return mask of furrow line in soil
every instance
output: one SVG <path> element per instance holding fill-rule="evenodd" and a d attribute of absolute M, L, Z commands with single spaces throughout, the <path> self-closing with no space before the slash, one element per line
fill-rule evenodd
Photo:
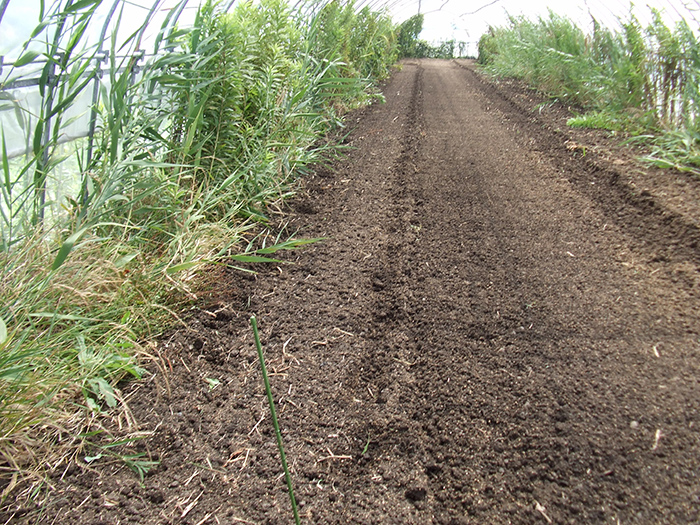
<path fill-rule="evenodd" d="M 677 304 L 671 310 L 656 305 L 643 278 L 627 271 L 615 258 L 617 247 L 631 244 L 623 233 L 602 227 L 611 222 L 608 208 L 602 209 L 585 194 L 561 181 L 557 164 L 530 162 L 526 138 L 488 109 L 488 99 L 470 73 L 435 62 L 425 66 L 425 140 L 417 175 L 425 193 L 424 232 L 414 257 L 431 265 L 416 265 L 414 295 L 419 299 L 414 338 L 421 341 L 412 372 L 418 380 L 409 389 L 414 420 L 423 422 L 428 438 L 422 444 L 430 463 L 423 466 L 430 479 L 425 498 L 439 522 L 495 522 L 505 518 L 527 523 L 541 518 L 543 508 L 556 523 L 576 518 L 584 521 L 689 519 L 697 510 L 684 506 L 682 486 L 663 476 L 647 477 L 645 468 L 661 472 L 672 463 L 677 473 L 691 483 L 683 452 L 695 432 L 685 417 L 697 413 L 697 382 L 677 366 L 697 349 L 697 318 Z M 678 455 L 659 457 L 653 448 L 654 436 L 670 425 L 668 447 Z M 678 388 L 666 400 L 641 385 L 665 385 L 675 376 Z M 658 363 L 652 350 L 663 346 L 679 357 Z M 690 412 L 668 419 L 679 405 Z"/>
<path fill-rule="evenodd" d="M 586 134 L 583 141 L 578 142 L 573 138 L 577 135 L 567 126 L 566 121 L 573 115 L 562 108 L 552 108 L 553 102 L 541 102 L 542 97 L 534 93 L 537 103 L 520 94 L 518 98 L 508 96 L 508 82 L 489 82 L 474 72 L 473 65 L 461 65 L 485 96 L 490 109 L 498 109 L 506 122 L 519 133 L 526 134 L 532 139 L 529 144 L 533 158 L 545 157 L 559 169 L 563 179 L 575 186 L 577 191 L 586 195 L 602 208 L 608 218 L 636 240 L 639 248 L 649 253 L 651 262 L 685 260 L 700 264 L 700 226 L 697 217 L 676 211 L 652 194 L 630 175 L 629 171 L 640 171 L 637 167 L 628 164 L 595 146 L 586 147 Z M 560 117 L 554 121 L 540 118 L 542 109 L 548 107 L 545 112 L 555 113 Z M 636 149 L 639 156 L 645 152 L 641 149 Z M 681 180 L 685 175 L 677 175 Z"/>

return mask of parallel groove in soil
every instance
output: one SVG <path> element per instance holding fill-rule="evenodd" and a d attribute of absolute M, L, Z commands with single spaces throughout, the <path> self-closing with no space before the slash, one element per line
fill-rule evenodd
<path fill-rule="evenodd" d="M 635 188 L 616 170 L 605 165 L 594 152 L 567 149 L 565 135 L 559 127 L 543 126 L 530 112 L 535 108 L 524 108 L 493 85 L 485 83 L 468 67 L 456 61 L 457 65 L 464 69 L 481 88 L 489 91 L 489 99 L 519 128 L 537 138 L 538 145 L 549 158 L 576 187 L 578 191 L 585 194 L 603 208 L 609 218 L 644 243 L 647 249 L 655 250 L 655 257 L 663 259 L 686 259 L 698 264 L 700 260 L 700 223 L 697 217 L 685 216 L 659 204 L 646 190 Z M 551 143 L 559 143 L 559 148 L 551 148 Z M 607 190 L 601 191 L 600 184 Z M 572 164 L 578 168 L 572 171 Z"/>

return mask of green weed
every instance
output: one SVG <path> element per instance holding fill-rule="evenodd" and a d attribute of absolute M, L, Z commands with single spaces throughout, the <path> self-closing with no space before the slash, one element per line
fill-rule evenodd
<path fill-rule="evenodd" d="M 290 472 L 286 461 L 286 457 L 283 445 L 281 433 L 277 419 L 274 401 L 265 364 L 265 361 L 259 336 L 256 318 L 254 316 L 249 319 L 254 333 L 254 337 L 265 388 L 274 428 L 282 465 L 288 489 L 289 496 L 294 518 L 297 525 L 299 525 L 300 521 L 298 510 L 293 490 L 293 486 Z"/>
<path fill-rule="evenodd" d="M 652 23 L 645 29 L 633 15 L 616 30 L 601 27 L 595 19 L 592 34 L 586 34 L 572 22 L 551 12 L 548 17 L 533 21 L 520 17 L 512 17 L 508 26 L 491 28 L 479 43 L 479 61 L 485 70 L 497 75 L 524 79 L 535 88 L 585 109 L 586 113 L 569 121 L 570 125 L 622 131 L 652 139 L 645 142 L 655 150 L 648 159 L 657 165 L 695 172 L 697 160 L 700 100 L 700 49 L 695 33 L 685 20 L 671 28 L 667 27 L 658 11 L 652 9 Z"/>

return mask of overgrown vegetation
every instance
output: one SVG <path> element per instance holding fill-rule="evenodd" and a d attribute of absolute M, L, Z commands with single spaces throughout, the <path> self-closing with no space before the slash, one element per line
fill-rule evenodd
<path fill-rule="evenodd" d="M 654 152 L 647 159 L 660 166 L 671 167 L 700 174 L 700 82 L 700 49 L 696 35 L 686 21 L 681 21 L 672 28 L 667 27 L 659 11 L 652 10 L 652 23 L 644 28 L 632 14 L 616 31 L 603 27 L 594 20 L 594 32 L 588 35 L 568 19 L 550 12 L 549 17 L 532 21 L 522 17 L 511 17 L 509 26 L 492 28 L 479 41 L 479 61 L 486 70 L 498 75 L 523 79 L 539 90 L 583 108 L 587 113 L 570 121 L 572 125 L 627 131 L 648 141 Z"/>
<path fill-rule="evenodd" d="M 397 30 L 397 36 L 400 58 L 426 58 L 451 59 L 464 56 L 467 44 L 464 42 L 458 42 L 453 39 L 444 41 L 434 45 L 424 40 L 418 39 L 423 27 L 424 18 L 422 14 L 417 14 L 400 24 Z"/>
<path fill-rule="evenodd" d="M 0 478 L 3 498 L 37 496 L 48 472 L 74 459 L 83 463 L 104 456 L 121 458 L 142 476 L 153 464 L 148 458 L 116 448 L 106 429 L 106 418 L 117 417 L 126 431 L 115 443 L 125 446 L 140 437 L 118 388 L 120 380 L 143 375 L 143 359 L 159 362 L 149 341 L 172 323 L 181 309 L 197 298 L 201 272 L 219 266 L 268 261 L 277 250 L 296 248 L 310 240 L 295 240 L 265 230 L 269 209 L 293 192 L 295 178 L 332 148 L 317 139 L 339 123 L 344 110 L 372 99 L 372 84 L 386 76 L 398 53 L 392 23 L 386 16 L 366 8 L 356 11 L 353 2 L 306 3 L 293 12 L 284 1 L 237 2 L 232 13 L 223 13 L 221 4 L 210 2 L 201 7 L 192 30 L 177 26 L 184 0 L 165 18 L 140 73 L 135 68 L 134 53 L 140 48 L 158 3 L 154 3 L 140 29 L 122 44 L 107 35 L 107 50 L 87 39 L 100 1 L 62 0 L 43 10 L 34 34 L 2 83 L 21 77 L 27 64 L 40 62 L 42 106 L 36 114 L 1 90 L 3 118 L 14 115 L 34 147 L 23 159 L 9 160 L 3 129 L 0 235 Z M 71 105 L 94 85 L 96 59 L 103 50 L 107 56 L 106 81 L 100 85 L 94 142 L 84 148 L 84 140 L 72 157 L 79 167 L 72 181 L 54 179 L 57 166 L 66 165 L 59 146 Z M 73 184 L 78 191 L 52 203 L 53 188 Z M 122 0 L 115 0 L 114 36 L 119 25 Z M 103 443 L 100 454 L 86 453 L 87 442 Z"/>
<path fill-rule="evenodd" d="M 360 10 L 356 10 L 354 0 L 349 1 L 333 0 L 329 2 L 319 1 L 314 11 L 313 23 L 310 25 L 308 39 L 311 46 L 309 50 L 310 54 L 318 59 L 336 63 L 333 72 L 344 78 L 384 79 L 388 76 L 390 66 L 396 62 L 398 55 L 394 24 L 388 16 L 380 12 L 372 11 L 367 5 Z"/>
<path fill-rule="evenodd" d="M 400 24 L 397 30 L 397 38 L 400 58 L 416 57 L 418 52 L 419 36 L 423 29 L 424 17 L 421 13 L 411 17 Z"/>

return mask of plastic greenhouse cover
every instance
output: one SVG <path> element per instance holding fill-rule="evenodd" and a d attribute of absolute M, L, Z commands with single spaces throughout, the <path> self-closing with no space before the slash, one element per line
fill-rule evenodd
<path fill-rule="evenodd" d="M 9 0 L 6 11 L 0 22 L 0 55 L 4 56 L 6 63 L 16 59 L 23 45 L 39 22 L 40 4 L 38 0 Z M 115 27 L 119 18 L 121 19 L 117 38 L 118 46 L 143 23 L 155 0 L 101 0 L 88 29 L 89 33 L 86 42 L 94 45 L 98 43 L 101 30 L 113 4 L 117 3 L 117 8 L 108 26 Z M 178 0 L 160 0 L 153 18 L 145 35 L 144 45 L 147 45 L 155 36 L 169 11 L 182 2 Z M 186 26 L 192 23 L 197 10 L 201 2 L 197 0 L 184 0 L 186 5 L 180 18 L 180 26 Z M 46 4 L 46 10 L 50 11 L 57 2 L 48 0 Z M 106 36 L 107 41 L 111 38 L 113 32 L 108 29 Z M 110 46 L 108 41 L 105 46 Z"/>
<path fill-rule="evenodd" d="M 178 20 L 180 27 L 192 26 L 200 0 L 102 0 L 90 22 L 85 40 L 85 47 L 108 49 L 112 46 L 111 40 L 114 36 L 117 49 L 135 32 L 142 26 L 155 2 L 157 7 L 144 33 L 140 48 L 148 52 L 153 49 L 153 42 L 169 12 L 184 3 L 184 8 Z M 9 65 L 21 55 L 24 45 L 40 21 L 40 1 L 10 0 L 0 22 L 0 83 L 10 80 L 30 80 L 39 77 L 43 65 L 41 56 L 35 62 L 13 70 Z M 70 123 L 62 125 L 62 143 L 87 135 L 91 99 L 91 89 L 85 89 L 72 105 L 64 120 Z M 7 110 L 10 106 L 6 103 L 4 111 L 0 111 L 0 124 L 4 133 L 9 157 L 17 156 L 29 150 L 29 136 L 22 128 L 15 111 Z M 4 90 L 15 103 L 24 108 L 25 127 L 31 129 L 33 115 L 37 115 L 42 100 L 36 85 Z M 45 49 L 41 42 L 53 37 L 51 27 L 47 33 L 39 33 L 30 49 L 40 53 Z M 46 12 L 52 12 L 59 2 L 46 2 Z M 126 47 L 119 53 L 130 54 L 138 50 Z M 100 37 L 108 18 L 105 37 L 102 41 Z"/>
<path fill-rule="evenodd" d="M 649 0 L 632 4 L 629 0 L 569 0 L 565 2 L 558 0 L 479 0 L 475 1 L 455 0 L 360 0 L 357 5 L 368 5 L 373 7 L 386 6 L 390 11 L 395 21 L 400 22 L 420 12 L 424 14 L 424 29 L 420 37 L 425 40 L 434 42 L 452 39 L 468 43 L 472 54 L 476 54 L 476 44 L 481 36 L 492 26 L 502 26 L 508 24 L 508 16 L 524 16 L 529 19 L 540 17 L 547 17 L 550 9 L 557 14 L 569 18 L 585 31 L 592 30 L 594 17 L 598 23 L 612 29 L 617 28 L 620 20 L 625 21 L 629 20 L 630 10 L 645 27 L 651 20 L 651 8 L 659 9 L 665 22 L 672 24 L 685 18 L 696 31 L 700 25 L 700 0 Z"/>

